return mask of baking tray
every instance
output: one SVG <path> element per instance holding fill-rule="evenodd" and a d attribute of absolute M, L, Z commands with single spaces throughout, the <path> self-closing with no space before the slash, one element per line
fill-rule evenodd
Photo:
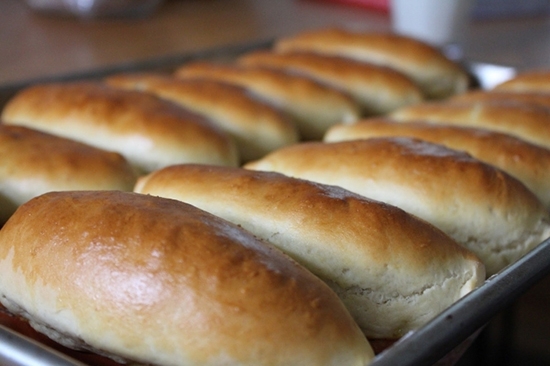
<path fill-rule="evenodd" d="M 468 347 L 483 327 L 493 319 L 497 313 L 507 308 L 539 281 L 550 273 L 550 239 L 547 239 L 521 259 L 485 281 L 483 285 L 462 298 L 423 327 L 407 334 L 394 344 L 376 356 L 371 366 L 417 366 L 452 363 L 457 360 Z M 222 61 L 229 61 L 246 52 L 270 47 L 273 41 L 261 41 L 251 44 L 237 45 L 196 52 L 121 64 L 86 72 L 53 76 L 0 86 L 0 109 L 15 93 L 23 88 L 37 83 L 100 79 L 117 73 L 153 71 L 158 72 L 170 72 L 184 63 L 201 60 Z M 25 336 L 6 326 L 0 325 L 0 366 L 54 366 L 87 365 L 66 354 Z M 513 77 L 516 73 L 516 69 L 502 65 L 494 65 L 481 62 L 464 62 L 465 67 L 469 70 L 475 85 L 483 89 L 487 89 L 498 83 Z"/>

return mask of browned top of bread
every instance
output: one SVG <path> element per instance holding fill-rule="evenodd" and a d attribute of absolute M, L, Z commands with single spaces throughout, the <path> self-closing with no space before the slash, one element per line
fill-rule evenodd
<path fill-rule="evenodd" d="M 0 219 L 3 223 L 13 212 L 17 206 L 38 195 L 49 191 L 94 189 L 99 190 L 118 190 L 131 191 L 138 176 L 129 163 L 120 154 L 103 150 L 81 143 L 21 126 L 0 124 L 0 203 Z"/>
<path fill-rule="evenodd" d="M 501 90 L 475 90 L 453 96 L 450 100 L 454 102 L 477 102 L 490 103 L 498 105 L 506 104 L 509 105 L 515 104 L 520 106 L 523 105 L 539 105 L 543 107 L 550 108 L 550 94 L 533 91 L 518 92 L 512 93 Z"/>
<path fill-rule="evenodd" d="M 400 136 L 416 138 L 435 143 L 441 144 L 453 149 L 465 151 L 474 157 L 497 167 L 507 172 L 521 181 L 538 196 L 545 205 L 550 208 L 550 150 L 510 135 L 488 130 L 454 125 L 439 125 L 422 122 L 399 123 L 386 118 L 370 118 L 351 125 L 336 125 L 326 133 L 324 141 L 330 142 L 388 136 Z"/>
<path fill-rule="evenodd" d="M 550 93 L 550 70 L 546 69 L 541 70 L 534 70 L 522 72 L 516 75 L 511 79 L 494 86 L 494 90 L 504 92 L 517 92 L 522 93 L 526 92 L 531 93 L 533 92 Z"/>
<path fill-rule="evenodd" d="M 457 93 L 465 91 L 468 85 L 468 77 L 466 72 L 459 66 L 445 57 L 440 51 L 429 45 L 411 38 L 400 35 L 370 32 L 355 32 L 343 29 L 333 28 L 327 28 L 316 30 L 308 31 L 283 38 L 277 41 L 274 47 L 278 52 L 301 51 L 311 51 L 326 54 L 334 54 L 376 64 L 387 65 L 404 73 L 416 81 L 429 98 L 442 98 Z"/>
<path fill-rule="evenodd" d="M 196 62 L 183 65 L 175 71 L 175 75 L 180 78 L 188 78 L 212 79 L 239 85 L 246 88 L 270 103 L 280 108 L 289 114 L 297 124 L 303 139 L 320 139 L 328 127 L 336 123 L 345 122 L 352 122 L 358 119 L 360 115 L 360 109 L 350 96 L 340 91 L 301 76 L 288 74 L 281 71 L 254 67 L 245 67 L 232 64 L 218 64 L 210 62 Z"/>
<path fill-rule="evenodd" d="M 421 326 L 459 298 L 482 283 L 485 277 L 484 267 L 474 255 L 459 246 L 439 230 L 393 206 L 370 200 L 339 187 L 323 185 L 274 173 L 254 171 L 236 168 L 186 164 L 164 168 L 141 178 L 136 186 L 137 192 L 181 200 L 238 224 L 257 236 L 274 244 L 328 283 L 340 295 L 359 325 L 369 338 L 395 338 Z M 432 291 L 423 292 L 428 286 Z"/>
<path fill-rule="evenodd" d="M 28 202 L 15 213 L 0 233 L 0 300 L 11 311 L 30 317 L 34 326 L 46 331 L 70 345 L 82 346 L 142 363 L 162 365 L 183 364 L 196 365 L 228 363 L 233 364 L 342 364 L 365 365 L 372 357 L 370 346 L 337 296 L 319 279 L 274 248 L 262 242 L 238 227 L 194 207 L 177 201 L 123 192 L 60 192 L 43 195 Z"/>
<path fill-rule="evenodd" d="M 408 138 L 389 137 L 331 143 L 303 143 L 280 149 L 255 162 L 246 164 L 246 168 L 268 171 L 276 171 L 287 175 L 340 186 L 370 198 L 380 200 L 397 206 L 433 224 L 478 255 L 486 265 L 488 275 L 494 274 L 517 259 L 550 235 L 550 219 L 548 211 L 532 192 L 521 183 L 507 174 L 466 154 L 435 144 Z"/>
<path fill-rule="evenodd" d="M 349 93 L 362 108 L 364 115 L 383 114 L 406 105 L 420 102 L 423 98 L 422 91 L 409 78 L 393 69 L 377 65 L 360 62 L 347 58 L 319 54 L 308 52 L 300 52 L 278 53 L 270 51 L 256 51 L 244 55 L 237 61 L 241 64 L 279 69 L 307 76 Z"/>
<path fill-rule="evenodd" d="M 530 142 L 547 148 L 550 147 L 550 109 L 537 105 L 531 104 L 476 102 L 434 102 L 430 103 L 424 103 L 402 108 L 388 115 L 398 122 L 423 121 L 438 124 L 448 124 L 471 127 L 482 128 L 513 135 Z"/>
<path fill-rule="evenodd" d="M 99 83 L 89 82 L 74 82 L 36 85 L 22 90 L 7 103 L 2 113 L 2 117 L 5 123 L 22 125 L 71 138 L 102 148 L 119 152 L 133 164 L 146 172 L 176 162 L 196 162 L 233 165 L 237 165 L 237 152 L 232 140 L 223 132 L 207 120 L 180 107 L 149 94 L 112 88 Z"/>
<path fill-rule="evenodd" d="M 246 161 L 258 158 L 275 149 L 298 141 L 299 136 L 297 128 L 290 118 L 279 110 L 255 97 L 243 88 L 235 85 L 208 80 L 184 80 L 161 74 L 140 74 L 135 73 L 111 76 L 105 81 L 111 86 L 150 92 L 165 99 L 170 100 L 207 117 L 235 138 L 241 159 Z"/>

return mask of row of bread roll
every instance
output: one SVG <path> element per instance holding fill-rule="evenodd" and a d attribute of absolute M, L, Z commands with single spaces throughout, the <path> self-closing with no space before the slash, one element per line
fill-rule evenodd
<path fill-rule="evenodd" d="M 258 67 L 281 70 L 299 75 L 303 75 L 347 93 L 352 97 L 361 108 L 361 115 L 377 115 L 384 114 L 403 106 L 421 102 L 424 98 L 421 90 L 414 82 L 404 75 L 391 68 L 357 61 L 348 58 L 301 52 L 282 53 L 271 50 L 251 52 L 242 56 L 237 60 L 238 64 L 250 67 Z"/>
<path fill-rule="evenodd" d="M 89 144 L 96 147 L 120 153 L 137 169 L 143 172 L 151 171 L 170 164 L 190 162 L 225 165 L 239 165 L 238 152 L 234 142 L 225 132 L 205 118 L 168 101 L 156 97 L 151 94 L 114 88 L 98 82 L 69 82 L 61 83 L 39 84 L 23 89 L 7 102 L 2 111 L 2 119 L 5 124 L 21 125 Z"/>
<path fill-rule="evenodd" d="M 520 180 L 539 197 L 546 206 L 550 207 L 549 195 L 550 189 L 547 175 L 550 150 L 550 94 L 543 91 L 544 80 L 548 81 L 550 72 L 544 71 L 523 73 L 487 91 L 471 91 L 440 102 L 423 103 L 399 109 L 387 115 L 390 124 L 381 124 L 377 121 L 367 119 L 354 126 L 347 127 L 339 125 L 325 135 L 325 140 L 337 141 L 341 139 L 360 138 L 372 136 L 412 136 L 466 151 L 477 158 L 496 166 L 509 173 Z M 520 89 L 515 89 L 513 85 L 521 85 Z M 530 87 L 534 81 L 536 86 Z"/>
<path fill-rule="evenodd" d="M 31 326 L 69 348 L 89 350 L 121 362 L 158 365 L 367 365 L 373 357 L 372 348 L 340 299 L 326 284 L 280 251 L 241 228 L 195 207 L 179 201 L 128 192 L 112 191 L 66 191 L 46 193 L 23 204 L 0 230 L 0 302 L 12 313 L 28 319 Z M 475 258 L 450 247 L 447 257 L 455 257 L 457 271 L 462 266 L 476 266 Z M 456 285 L 466 291 L 468 278 Z M 422 266 L 421 259 L 410 266 Z"/>
<path fill-rule="evenodd" d="M 243 55 L 232 63 L 194 62 L 185 64 L 175 70 L 174 74 L 177 78 L 221 81 L 243 87 L 287 112 L 297 125 L 304 140 L 320 140 L 328 128 L 336 123 L 353 123 L 360 117 L 387 113 L 404 106 L 418 103 L 427 98 L 442 98 L 465 91 L 468 87 L 468 74 L 458 65 L 444 56 L 440 51 L 420 42 L 404 36 L 368 33 L 359 33 L 338 29 L 321 30 L 303 33 L 277 40 L 271 50 L 255 51 Z M 363 57 L 355 57 L 358 53 Z"/>
<path fill-rule="evenodd" d="M 526 189 L 531 191 L 547 210 L 550 206 L 548 177 L 550 152 L 550 111 L 542 101 L 550 95 L 544 93 L 540 82 L 530 89 L 529 84 L 533 79 L 533 74 L 529 73 L 525 77 L 521 75 L 490 91 L 475 91 L 456 96 L 444 101 L 421 103 L 396 110 L 383 119 L 368 118 L 348 126 L 342 125 L 332 126 L 323 139 L 328 143 L 351 140 L 394 137 L 401 137 L 419 139 L 466 152 L 475 158 L 499 169 L 518 180 Z M 509 232 L 506 239 L 498 239 L 504 244 L 517 248 L 514 255 L 510 250 L 508 258 L 500 263 L 489 264 L 486 254 L 473 249 L 487 265 L 489 274 L 496 272 L 514 261 L 549 235 L 545 229 L 526 241 L 517 235 L 524 229 L 523 234 L 531 233 L 532 223 L 527 216 L 539 211 L 535 216 L 545 217 L 547 213 L 531 204 L 515 203 L 518 207 L 516 213 L 524 212 L 526 221 L 515 216 L 508 216 L 505 212 L 514 205 L 501 212 L 500 222 L 503 228 L 508 222 L 516 222 L 513 234 Z M 262 159 L 258 165 L 263 168 L 292 173 L 303 177 L 310 175 L 325 182 L 345 181 L 346 177 L 342 172 L 330 179 L 318 171 L 307 173 L 303 171 L 297 173 L 299 161 L 291 157 L 289 152 L 286 156 Z M 495 185 L 482 184 L 471 178 L 467 179 L 468 174 L 464 171 L 461 178 L 472 184 L 472 188 L 481 192 L 482 188 L 493 191 L 493 200 L 500 203 L 488 207 L 495 216 L 497 207 L 501 207 L 506 202 L 512 202 L 511 195 L 516 199 L 526 195 L 515 188 L 502 191 Z M 437 224 L 446 216 L 437 212 L 425 216 L 420 212 L 416 213 L 442 228 L 452 236 L 469 247 L 475 243 L 475 238 L 481 239 L 476 232 L 464 227 L 463 235 L 469 232 L 474 236 L 460 239 L 451 233 L 452 227 L 446 230 L 443 223 Z M 399 205 L 400 196 L 392 193 L 390 188 L 384 193 L 370 191 L 364 186 L 363 194 L 381 198 Z M 441 186 L 449 184 L 450 189 L 456 189 L 459 180 L 449 171 L 438 172 L 442 177 Z M 447 216 L 455 205 L 445 206 L 447 200 L 453 201 L 460 199 L 446 192 L 443 197 L 433 196 L 441 199 L 441 206 L 448 210 Z M 404 176 L 402 172 L 416 165 L 404 163 L 399 175 Z M 455 193 L 463 195 L 462 204 L 467 200 L 464 189 L 458 189 Z M 545 72 L 536 72 L 537 77 L 544 80 Z M 369 173 L 361 172 L 361 177 L 372 179 Z M 348 165 L 349 157 L 342 157 L 343 165 Z M 492 236 L 494 231 L 489 224 L 487 235 Z M 407 208 L 413 212 L 419 209 L 419 205 Z M 353 180 L 348 178 L 345 184 L 354 184 Z M 503 256 L 493 247 L 495 256 Z M 431 168 L 425 174 L 432 174 L 436 171 Z M 503 174 L 502 182 L 511 179 Z M 479 220 L 478 216 L 472 215 L 471 220 Z M 512 89 L 517 84 L 521 85 L 521 89 Z M 312 161 L 307 161 L 304 165 L 312 166 Z M 304 152 L 294 152 L 298 155 L 304 156 Z M 273 164 L 282 166 L 273 169 Z M 407 187 L 415 184 L 409 181 Z M 460 219 L 456 217 L 457 221 L 468 222 Z"/>
<path fill-rule="evenodd" d="M 308 78 L 270 69 L 247 67 L 231 64 L 221 64 L 210 62 L 196 62 L 183 65 L 175 71 L 175 77 L 186 79 L 214 80 L 241 86 L 252 92 L 267 102 L 284 110 L 292 119 L 297 126 L 303 139 L 312 140 L 319 140 L 329 127 L 337 123 L 353 123 L 361 116 L 359 107 L 350 96 L 336 89 L 318 83 Z"/>
<path fill-rule="evenodd" d="M 8 219 L 19 206 L 32 198 L 49 191 L 70 190 L 114 190 L 131 191 L 136 181 L 138 174 L 124 157 L 117 153 L 103 150 L 78 142 L 21 126 L 0 124 L 0 226 Z"/>
<path fill-rule="evenodd" d="M 69 82 L 37 85 L 22 89 L 3 107 L 0 128 L 1 149 L 0 176 L 0 224 L 4 223 L 19 205 L 40 194 L 50 191 L 75 190 L 114 190 L 131 191 L 139 174 L 157 169 L 170 164 L 192 162 L 237 166 L 240 162 L 235 139 L 210 121 L 179 106 L 146 93 L 113 88 L 98 82 Z M 295 142 L 296 130 L 282 117 L 267 107 L 258 111 L 255 115 L 268 116 L 262 124 L 254 115 L 247 118 L 264 129 L 263 136 L 271 134 L 276 141 L 271 143 L 265 139 L 253 136 L 266 147 L 271 148 L 287 143 Z M 239 144 L 248 150 L 255 148 Z"/>
<path fill-rule="evenodd" d="M 538 145 L 550 148 L 550 109 L 537 104 L 516 102 L 511 103 L 500 99 L 495 99 L 491 101 L 473 100 L 467 101 L 465 96 L 471 93 L 467 93 L 463 95 L 451 100 L 441 102 L 423 103 L 396 110 L 387 116 L 399 122 L 424 121 L 436 124 L 467 126 L 491 130 L 514 135 Z M 491 92 L 484 92 L 484 95 L 491 95 Z"/>
<path fill-rule="evenodd" d="M 495 166 L 512 175 L 523 183 L 550 209 L 550 150 L 524 140 L 512 135 L 485 129 L 449 124 L 432 124 L 423 120 L 401 123 L 390 118 L 369 118 L 352 125 L 336 125 L 327 132 L 324 138 L 325 142 L 333 142 L 387 136 L 415 138 L 446 146 L 452 149 L 465 151 L 474 157 L 480 160 Z"/>
<path fill-rule="evenodd" d="M 238 168 L 186 164 L 164 168 L 139 179 L 135 192 L 180 200 L 223 218 L 248 230 L 256 236 L 276 246 L 326 282 L 341 298 L 368 339 L 397 339 L 406 333 L 422 326 L 460 298 L 481 284 L 485 278 L 485 268 L 474 255 L 457 244 L 445 234 L 431 225 L 395 207 L 365 198 L 339 187 L 320 184 L 293 178 L 277 173 L 261 172 Z"/>
<path fill-rule="evenodd" d="M 207 117 L 232 136 L 237 146 L 241 161 L 248 161 L 256 159 L 277 148 L 297 142 L 300 138 L 297 127 L 289 117 L 280 110 L 254 97 L 244 88 L 234 85 L 207 80 L 189 80 L 177 79 L 168 75 L 132 73 L 130 74 L 116 75 L 106 78 L 106 83 L 114 87 L 139 90 L 152 93 Z"/>
<path fill-rule="evenodd" d="M 530 103 L 548 107 L 550 106 L 550 70 L 546 69 L 539 69 L 537 70 L 522 71 L 515 75 L 511 78 L 496 85 L 492 89 L 484 90 L 477 90 L 459 95 L 457 95 L 457 99 L 465 101 L 473 101 L 518 103 Z"/>
<path fill-rule="evenodd" d="M 344 29 L 332 28 L 324 28 L 285 37 L 276 41 L 274 47 L 277 52 L 311 52 L 319 54 L 344 57 L 363 62 L 390 67 L 402 73 L 418 84 L 429 99 L 440 99 L 466 91 L 469 85 L 469 78 L 467 73 L 461 66 L 445 57 L 440 50 L 412 38 L 394 34 L 385 34 L 369 32 L 358 32 Z"/>

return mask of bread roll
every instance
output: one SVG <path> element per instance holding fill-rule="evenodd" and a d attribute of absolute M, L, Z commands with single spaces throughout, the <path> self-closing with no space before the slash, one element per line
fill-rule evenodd
<path fill-rule="evenodd" d="M 274 48 L 276 51 L 283 52 L 309 51 L 323 54 L 343 56 L 365 62 L 391 67 L 407 75 L 421 87 L 427 97 L 432 98 L 444 98 L 457 93 L 461 93 L 467 90 L 469 82 L 469 78 L 466 72 L 460 66 L 448 59 L 437 49 L 427 44 L 408 37 L 392 34 L 384 34 L 369 32 L 356 32 L 344 29 L 328 28 L 299 33 L 276 41 Z"/>
<path fill-rule="evenodd" d="M 280 172 L 287 175 L 342 187 L 367 197 L 392 204 L 433 224 L 461 244 L 475 253 L 485 264 L 488 276 L 494 274 L 515 261 L 545 239 L 550 236 L 550 214 L 533 193 L 517 180 L 500 170 L 460 152 L 435 144 L 408 138 L 374 138 L 370 139 L 331 143 L 303 143 L 280 149 L 257 161 L 244 165 L 250 169 Z"/>
<path fill-rule="evenodd" d="M 547 94 L 535 92 L 520 92 L 512 93 L 499 90 L 475 90 L 453 96 L 450 100 L 454 102 L 463 102 L 472 103 L 477 102 L 490 103 L 494 103 L 498 105 L 505 104 L 516 104 L 520 106 L 525 104 L 532 105 L 530 104 L 538 105 L 542 107 L 550 108 L 550 94 Z"/>
<path fill-rule="evenodd" d="M 283 110 L 291 116 L 297 125 L 302 138 L 309 140 L 320 140 L 327 129 L 334 124 L 343 122 L 348 123 L 355 122 L 360 116 L 360 108 L 349 95 L 306 78 L 295 75 L 290 75 L 280 71 L 230 65 L 226 65 L 203 62 L 197 62 L 184 65 L 175 71 L 175 75 L 180 78 L 205 79 L 216 80 L 238 85 L 246 88 L 270 103 Z"/>
<path fill-rule="evenodd" d="M 120 154 L 99 149 L 74 141 L 20 126 L 0 124 L 0 226 L 11 216 L 18 206 L 32 198 L 49 191 L 70 190 L 115 190 L 132 191 L 138 175 Z"/>
<path fill-rule="evenodd" d="M 392 119 L 401 122 L 422 121 L 437 124 L 444 124 L 480 128 L 510 134 L 543 147 L 550 148 L 550 109 L 535 105 L 527 105 L 477 102 L 467 103 L 433 103 L 423 103 L 403 108 L 389 114 Z"/>
<path fill-rule="evenodd" d="M 396 339 L 421 326 L 485 280 L 485 268 L 475 256 L 462 248 L 439 230 L 393 206 L 367 199 L 338 187 L 327 186 L 274 173 L 252 171 L 238 168 L 214 167 L 187 164 L 168 167 L 140 178 L 134 191 L 181 200 L 241 226 L 260 238 L 275 245 L 328 283 L 340 296 L 368 338 Z"/>
<path fill-rule="evenodd" d="M 363 115 L 375 115 L 384 114 L 404 106 L 422 101 L 423 94 L 416 84 L 402 74 L 390 68 L 368 64 L 345 58 L 332 56 L 328 56 L 312 53 L 278 53 L 266 51 L 257 51 L 246 54 L 237 61 L 247 66 L 256 66 L 277 69 L 309 77 L 343 91 L 352 96 L 357 104 L 361 106 Z"/>
<path fill-rule="evenodd" d="M 535 70 L 522 72 L 518 74 L 511 79 L 496 85 L 493 89 L 500 92 L 527 93 L 546 93 L 550 94 L 550 70 L 544 69 L 546 70 Z"/>
<path fill-rule="evenodd" d="M 297 128 L 288 117 L 280 111 L 252 96 L 245 89 L 232 85 L 206 80 L 181 80 L 174 77 L 150 74 L 128 74 L 111 76 L 105 81 L 111 86 L 150 92 L 158 96 L 172 101 L 208 118 L 233 137 L 237 145 L 241 159 L 247 161 L 259 158 L 271 151 L 283 146 L 298 142 L 299 137 Z"/>
<path fill-rule="evenodd" d="M 5 123 L 21 125 L 80 141 L 101 148 L 119 152 L 140 170 L 147 172 L 170 164 L 191 162 L 226 165 L 238 165 L 238 154 L 233 141 L 225 133 L 208 121 L 174 104 L 145 93 L 117 89 L 93 82 L 74 82 L 35 85 L 22 90 L 9 101 L 3 109 L 2 116 Z"/>
<path fill-rule="evenodd" d="M 155 365 L 366 365 L 372 357 L 370 345 L 335 293 L 319 279 L 277 250 L 236 226 L 182 202 L 126 192 L 51 192 L 34 199 L 19 208 L 0 233 L 0 301 L 12 312 L 30 318 L 31 325 L 67 346 L 87 348 L 123 360 Z"/>
<path fill-rule="evenodd" d="M 550 150 L 528 142 L 510 135 L 488 130 L 448 125 L 438 125 L 420 122 L 398 123 L 385 118 L 369 118 L 352 125 L 336 125 L 327 132 L 324 139 L 325 142 L 335 142 L 376 137 L 397 136 L 416 138 L 430 142 L 444 145 L 452 149 L 465 151 L 474 157 L 480 160 L 500 168 L 518 179 L 537 195 L 540 200 L 550 209 Z"/>

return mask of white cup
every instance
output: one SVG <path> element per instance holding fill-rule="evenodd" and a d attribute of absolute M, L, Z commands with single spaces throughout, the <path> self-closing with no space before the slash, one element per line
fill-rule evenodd
<path fill-rule="evenodd" d="M 451 49 L 456 48 L 461 49 L 467 37 L 471 13 L 475 0 L 391 0 L 391 14 L 393 31 L 399 34 L 406 35 L 426 42 L 438 47 L 445 49 Z"/>

